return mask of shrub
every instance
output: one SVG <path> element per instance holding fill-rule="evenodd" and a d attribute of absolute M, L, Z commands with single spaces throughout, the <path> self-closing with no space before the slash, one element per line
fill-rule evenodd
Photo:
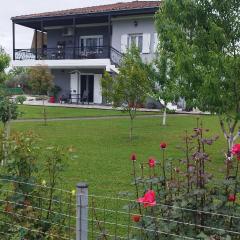
<path fill-rule="evenodd" d="M 214 178 L 214 172 L 208 172 L 209 169 L 208 164 L 213 158 L 206 151 L 218 138 L 218 136 L 206 137 L 209 133 L 209 129 L 203 129 L 202 124 L 194 129 L 192 134 L 185 133 L 183 144 L 179 148 L 183 153 L 183 157 L 179 160 L 179 164 L 175 165 L 171 158 L 166 157 L 168 146 L 164 143 L 160 143 L 161 159 L 157 160 L 151 157 L 147 162 L 140 163 L 136 155 L 132 155 L 131 159 L 133 167 L 133 180 L 136 190 L 136 202 L 127 206 L 138 218 L 133 218 L 133 223 L 141 229 L 141 231 L 133 231 L 131 239 L 180 239 L 175 236 L 184 236 L 192 238 L 205 239 L 238 239 L 239 235 L 234 234 L 234 232 L 240 232 L 239 220 L 240 210 L 240 206 L 238 198 L 238 194 L 240 190 L 239 179 L 240 149 L 240 145 L 235 145 L 232 152 L 236 157 L 227 157 L 223 166 L 224 177 L 222 179 Z M 140 176 L 138 176 L 138 167 L 139 163 L 141 171 Z M 218 229 L 225 229 L 221 231 Z M 164 232 L 167 234 L 160 234 Z"/>
<path fill-rule="evenodd" d="M 45 148 L 39 147 L 39 139 L 31 132 L 26 133 L 16 133 L 12 135 L 8 144 L 8 156 L 9 160 L 2 169 L 0 179 L 0 194 L 1 198 L 0 207 L 2 214 L 0 220 L 0 228 L 2 232 L 6 233 L 2 239 L 19 239 L 30 240 L 57 239 L 58 236 L 69 237 L 66 226 L 69 226 L 69 218 L 71 214 L 71 193 L 64 194 L 60 189 L 62 180 L 61 176 L 69 156 L 66 149 L 53 146 Z"/>
<path fill-rule="evenodd" d="M 16 102 L 22 104 L 27 100 L 26 96 L 22 95 L 23 96 L 17 96 L 15 100 Z"/>

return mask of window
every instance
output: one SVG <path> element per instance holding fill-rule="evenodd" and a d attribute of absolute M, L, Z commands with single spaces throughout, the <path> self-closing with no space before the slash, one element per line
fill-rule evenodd
<path fill-rule="evenodd" d="M 89 50 L 95 50 L 100 48 L 98 47 L 103 47 L 103 36 L 101 35 L 97 36 L 82 36 L 80 39 L 80 46 L 82 51 L 84 51 L 86 48 L 89 52 Z"/>
<path fill-rule="evenodd" d="M 130 34 L 128 38 L 128 48 L 129 48 L 134 45 L 139 48 L 140 52 L 142 52 L 143 48 L 143 34 Z"/>

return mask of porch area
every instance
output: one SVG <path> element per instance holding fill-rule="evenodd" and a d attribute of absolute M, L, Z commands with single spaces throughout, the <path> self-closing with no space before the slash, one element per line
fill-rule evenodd
<path fill-rule="evenodd" d="M 110 59 L 112 64 L 118 67 L 122 58 L 122 53 L 118 50 L 112 47 L 112 27 L 111 18 L 109 15 L 105 16 L 87 16 L 84 15 L 80 16 L 61 16 L 50 18 L 38 18 L 34 20 L 26 18 L 21 19 L 17 17 L 12 19 L 13 45 L 13 60 L 18 62 L 21 61 L 40 61 L 73 60 L 87 60 Z M 17 38 L 15 29 L 17 25 L 23 26 L 33 30 L 32 44 L 26 49 L 16 47 L 16 40 Z"/>

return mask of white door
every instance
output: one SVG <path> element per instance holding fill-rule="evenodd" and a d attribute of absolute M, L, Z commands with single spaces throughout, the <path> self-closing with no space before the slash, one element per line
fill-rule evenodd
<path fill-rule="evenodd" d="M 70 78 L 70 91 L 72 99 L 73 104 L 74 103 L 77 103 L 77 97 L 79 93 L 79 89 L 78 84 L 79 80 L 78 79 L 78 74 L 76 71 L 75 73 L 71 73 Z"/>

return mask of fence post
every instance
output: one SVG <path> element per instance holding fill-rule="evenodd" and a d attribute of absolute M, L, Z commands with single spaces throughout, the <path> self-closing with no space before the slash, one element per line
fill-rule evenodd
<path fill-rule="evenodd" d="M 76 240 L 88 240 L 88 185 L 85 183 L 79 183 L 78 185 L 77 183 L 76 200 Z"/>

